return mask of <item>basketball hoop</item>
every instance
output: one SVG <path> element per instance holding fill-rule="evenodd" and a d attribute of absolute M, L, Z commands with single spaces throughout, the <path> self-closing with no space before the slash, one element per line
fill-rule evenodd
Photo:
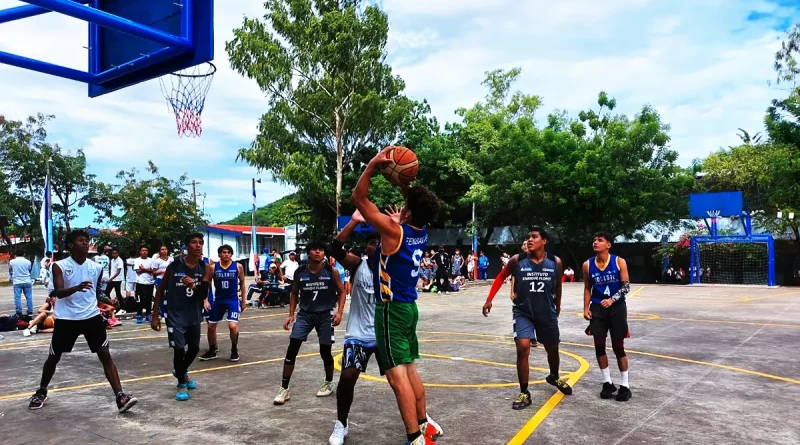
<path fill-rule="evenodd" d="M 159 79 L 162 92 L 176 118 L 177 129 L 179 136 L 198 137 L 202 134 L 202 114 L 206 97 L 217 69 L 212 63 L 208 63 L 195 66 L 170 74 Z M 169 77 L 169 86 L 163 78 Z"/>
<path fill-rule="evenodd" d="M 706 212 L 708 215 L 710 217 L 715 220 L 716 219 L 718 218 L 721 213 L 721 211 L 719 210 L 710 210 Z"/>

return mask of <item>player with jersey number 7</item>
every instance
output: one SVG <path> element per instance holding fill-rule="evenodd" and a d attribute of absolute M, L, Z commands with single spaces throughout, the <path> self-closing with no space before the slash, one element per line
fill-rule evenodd
<path fill-rule="evenodd" d="M 376 291 L 375 330 L 380 367 L 392 388 L 406 429 L 407 445 L 420 445 L 431 444 L 443 432 L 427 415 L 424 385 L 416 369 L 415 360 L 420 359 L 416 327 L 419 317 L 416 301 L 421 260 L 428 241 L 427 226 L 437 216 L 440 206 L 438 198 L 426 187 L 402 185 L 405 197 L 405 204 L 396 217 L 382 213 L 369 198 L 370 185 L 373 174 L 393 162 L 393 146 L 377 154 L 366 167 L 352 195 L 352 200 L 362 216 L 380 234 L 380 242 L 371 260 Z"/>

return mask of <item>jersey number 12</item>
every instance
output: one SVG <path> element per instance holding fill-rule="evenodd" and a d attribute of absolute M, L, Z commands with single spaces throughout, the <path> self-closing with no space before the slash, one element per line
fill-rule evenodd
<path fill-rule="evenodd" d="M 536 293 L 540 293 L 544 292 L 545 284 L 544 282 L 540 281 L 532 281 L 531 283 L 531 287 L 530 291 Z"/>

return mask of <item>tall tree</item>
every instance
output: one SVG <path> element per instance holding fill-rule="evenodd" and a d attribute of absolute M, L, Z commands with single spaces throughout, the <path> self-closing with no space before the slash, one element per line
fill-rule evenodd
<path fill-rule="evenodd" d="M 788 30 L 780 50 L 775 55 L 774 68 L 776 72 L 776 85 L 784 87 L 787 91 L 786 97 L 781 99 L 773 99 L 765 117 L 765 123 L 769 137 L 774 142 L 789 145 L 796 153 L 800 153 L 800 23 L 797 23 L 792 29 Z"/>
<path fill-rule="evenodd" d="M 199 229 L 206 222 L 195 211 L 193 200 L 188 187 L 188 178 L 185 173 L 177 180 L 170 180 L 160 175 L 157 166 L 150 161 L 148 168 L 149 178 L 141 179 L 136 168 L 129 171 L 121 171 L 115 176 L 120 183 L 114 184 L 96 183 L 90 202 L 96 209 L 96 222 L 116 228 L 114 232 L 102 232 L 100 241 L 110 243 L 130 255 L 141 245 L 147 246 L 151 251 L 156 251 L 162 244 L 170 248 L 178 247 L 187 234 Z"/>
<path fill-rule="evenodd" d="M 401 94 L 405 86 L 403 81 L 392 74 L 391 67 L 385 63 L 388 23 L 387 15 L 375 6 L 364 7 L 361 0 L 266 0 L 264 20 L 245 18 L 242 26 L 234 30 L 234 38 L 225 44 L 232 67 L 241 74 L 255 80 L 270 100 L 270 108 L 261 118 L 258 135 L 250 147 L 241 149 L 237 158 L 270 172 L 278 180 L 295 186 L 309 208 L 329 214 L 325 219 L 331 224 L 340 213 L 343 182 L 348 166 L 362 149 L 368 148 L 374 152 L 395 139 L 414 104 Z"/>

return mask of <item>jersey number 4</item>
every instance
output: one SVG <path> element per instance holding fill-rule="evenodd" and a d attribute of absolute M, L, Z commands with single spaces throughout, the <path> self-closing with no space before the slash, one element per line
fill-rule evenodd
<path fill-rule="evenodd" d="M 605 289 L 603 292 L 603 294 L 607 296 L 611 296 L 610 289 L 607 285 Z"/>
<path fill-rule="evenodd" d="M 545 283 L 541 281 L 537 282 L 538 281 L 533 281 L 530 283 L 531 287 L 530 291 L 536 293 L 541 293 L 545 291 Z"/>

